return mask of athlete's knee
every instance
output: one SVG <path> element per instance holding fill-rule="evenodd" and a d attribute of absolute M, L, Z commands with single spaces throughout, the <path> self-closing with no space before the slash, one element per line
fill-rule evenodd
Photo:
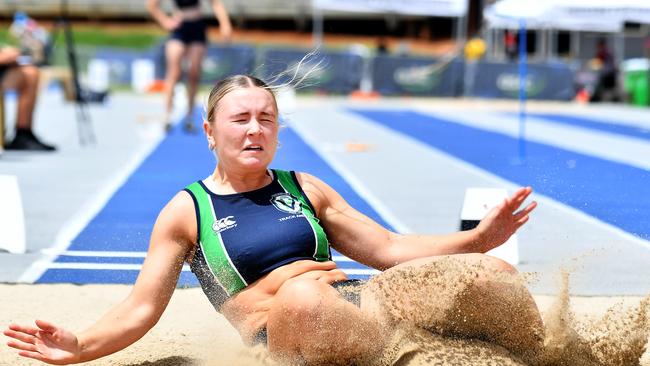
<path fill-rule="evenodd" d="M 27 83 L 31 84 L 32 85 L 36 85 L 38 82 L 40 73 L 39 69 L 35 66 L 25 66 L 20 68 L 21 72 Z"/>
<path fill-rule="evenodd" d="M 197 83 L 200 81 L 201 73 L 201 69 L 197 67 L 192 67 L 188 70 L 187 77 L 189 82 L 192 83 Z"/>
<path fill-rule="evenodd" d="M 320 281 L 309 279 L 292 279 L 283 284 L 276 296 L 277 305 L 283 310 L 284 315 L 300 324 L 314 320 L 322 310 L 323 302 L 324 302 L 328 285 Z"/>
<path fill-rule="evenodd" d="M 284 283 L 275 296 L 269 315 L 267 326 L 269 351 L 276 357 L 283 359 L 291 360 L 301 356 L 305 343 L 312 339 L 314 335 L 314 326 L 319 323 L 319 312 L 322 312 L 323 287 L 328 285 L 315 280 L 301 279 L 292 279 Z"/>
<path fill-rule="evenodd" d="M 518 273 L 517 269 L 513 266 L 507 262 L 499 258 L 485 254 L 475 253 L 470 254 L 464 254 L 462 255 L 465 260 L 470 263 L 476 264 L 489 271 L 493 271 L 514 274 Z"/>

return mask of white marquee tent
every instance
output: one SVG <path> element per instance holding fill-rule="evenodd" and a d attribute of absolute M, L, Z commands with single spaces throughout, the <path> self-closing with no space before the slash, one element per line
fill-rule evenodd
<path fill-rule="evenodd" d="M 650 23 L 650 1 L 646 0 L 548 0 L 533 2 L 525 0 L 502 0 L 484 9 L 484 14 L 489 26 L 493 28 L 516 28 L 521 20 L 525 20 L 527 28 L 534 29 L 550 29 L 580 31 L 619 32 L 625 22 Z"/>
<path fill-rule="evenodd" d="M 623 30 L 625 22 L 633 22 L 645 24 L 650 24 L 650 0 L 541 0 L 534 2 L 526 0 L 501 0 L 483 10 L 488 27 L 488 43 L 495 54 L 499 54 L 498 45 L 494 40 L 499 29 L 518 29 L 522 25 L 528 29 L 539 30 L 541 35 L 540 48 L 540 55 L 552 56 L 554 38 L 553 31 L 572 31 L 572 51 L 574 55 L 578 53 L 580 38 L 577 32 L 600 32 L 609 33 L 618 38 Z M 619 59 L 623 57 L 623 48 L 619 46 L 616 50 Z"/>
<path fill-rule="evenodd" d="M 467 0 L 411 0 L 407 1 L 399 0 L 314 0 L 313 4 L 315 8 L 329 10 L 351 12 L 374 12 L 432 16 L 453 17 L 461 17 L 465 15 L 467 11 Z"/>
<path fill-rule="evenodd" d="M 466 17 L 468 9 L 468 0 L 410 0 L 406 1 L 402 0 L 313 0 L 314 20 L 314 35 L 317 43 L 320 44 L 322 37 L 322 31 L 323 11 L 377 13 L 429 16 L 449 17 L 458 18 L 457 25 L 457 38 L 459 42 L 465 38 Z"/>

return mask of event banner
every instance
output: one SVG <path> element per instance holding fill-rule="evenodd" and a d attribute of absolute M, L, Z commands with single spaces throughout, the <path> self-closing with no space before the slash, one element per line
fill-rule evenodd
<path fill-rule="evenodd" d="M 575 73 L 569 66 L 559 63 L 550 63 L 546 64 L 528 64 L 525 82 L 527 98 L 532 99 L 561 100 L 571 100 L 575 95 L 573 82 Z M 518 98 L 520 85 L 519 67 L 517 63 L 501 63 L 479 62 L 476 66 L 475 78 L 472 83 L 472 88 L 466 94 L 472 96 L 486 98 Z"/>
<path fill-rule="evenodd" d="M 382 55 L 375 57 L 373 65 L 373 89 L 384 95 L 452 96 L 458 96 L 462 93 L 463 75 L 463 61 L 455 60 L 442 61 L 433 58 L 392 56 Z"/>
<path fill-rule="evenodd" d="M 201 82 L 205 84 L 213 85 L 219 80 L 228 76 L 239 74 L 251 74 L 254 70 L 256 58 L 256 52 L 253 47 L 246 45 L 231 45 L 219 46 L 211 45 L 208 48 L 202 64 L 203 69 L 202 72 Z"/>
<path fill-rule="evenodd" d="M 343 52 L 329 52 L 323 51 L 307 57 L 308 51 L 292 49 L 268 49 L 263 52 L 262 63 L 259 67 L 263 79 L 276 85 L 287 83 L 291 81 L 303 80 L 297 88 L 303 91 L 319 91 L 340 94 L 346 94 L 359 89 L 363 70 L 363 60 L 359 55 Z"/>
<path fill-rule="evenodd" d="M 402 0 L 313 0 L 314 7 L 326 10 L 349 12 L 382 13 L 392 13 L 429 16 L 458 17 L 465 15 L 467 11 L 467 0 L 410 0 L 406 1 Z"/>

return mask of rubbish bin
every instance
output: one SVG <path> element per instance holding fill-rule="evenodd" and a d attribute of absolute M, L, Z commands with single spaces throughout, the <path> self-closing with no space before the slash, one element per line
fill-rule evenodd
<path fill-rule="evenodd" d="M 650 105 L 650 61 L 642 58 L 626 60 L 622 63 L 622 67 L 624 74 L 624 88 L 629 97 L 629 103 L 640 106 L 646 106 Z"/>

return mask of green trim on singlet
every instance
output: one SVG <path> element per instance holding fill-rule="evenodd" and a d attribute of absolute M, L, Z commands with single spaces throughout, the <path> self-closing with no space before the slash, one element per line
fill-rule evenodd
<path fill-rule="evenodd" d="M 279 184 L 289 193 L 299 200 L 301 204 L 301 209 L 303 214 L 307 219 L 315 235 L 317 244 L 313 256 L 316 261 L 322 262 L 330 260 L 329 245 L 327 237 L 306 196 L 303 192 L 292 172 L 272 169 L 272 171 L 277 175 Z"/>
<path fill-rule="evenodd" d="M 199 231 L 199 244 L 203 252 L 210 270 L 215 277 L 217 281 L 224 289 L 231 296 L 243 289 L 248 285 L 233 264 L 223 244 L 220 233 L 215 233 L 213 226 L 217 217 L 213 207 L 212 201 L 210 196 L 198 182 L 194 182 L 186 187 L 194 196 L 199 211 L 198 216 L 202 222 L 198 223 Z"/>

